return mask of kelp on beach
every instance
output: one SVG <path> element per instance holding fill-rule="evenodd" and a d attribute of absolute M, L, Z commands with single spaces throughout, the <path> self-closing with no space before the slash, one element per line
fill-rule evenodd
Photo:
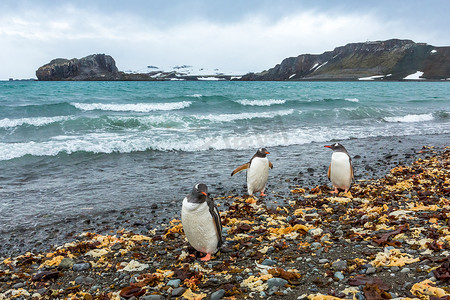
<path fill-rule="evenodd" d="M 330 195 L 330 186 L 320 186 L 310 189 L 300 186 L 293 187 L 286 205 L 268 207 L 261 198 L 225 196 L 215 199 L 221 210 L 225 246 L 208 262 L 201 262 L 185 239 L 180 221 L 174 218 L 163 231 L 151 230 L 145 235 L 122 230 L 106 235 L 89 232 L 83 233 L 74 241 L 41 253 L 26 253 L 17 257 L 3 258 L 0 264 L 0 299 L 171 299 L 221 299 L 279 299 L 384 299 L 395 298 L 446 299 L 450 298 L 450 148 L 438 149 L 424 147 L 421 151 L 422 157 L 409 166 L 396 166 L 384 178 L 359 182 L 352 187 L 351 194 Z"/>

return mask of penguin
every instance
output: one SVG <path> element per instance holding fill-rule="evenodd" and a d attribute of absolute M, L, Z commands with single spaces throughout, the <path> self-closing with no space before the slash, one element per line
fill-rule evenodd
<path fill-rule="evenodd" d="M 271 153 L 264 148 L 260 148 L 253 156 L 249 162 L 242 165 L 236 168 L 231 174 L 231 176 L 243 170 L 247 169 L 247 184 L 248 194 L 252 197 L 254 192 L 260 192 L 260 196 L 268 196 L 264 192 L 268 179 L 269 168 L 273 168 L 273 164 L 270 162 L 266 156 Z"/>
<path fill-rule="evenodd" d="M 181 217 L 184 232 L 190 245 L 198 251 L 207 254 L 200 260 L 207 261 L 211 259 L 211 255 L 217 252 L 223 242 L 222 237 L 222 225 L 219 212 L 212 199 L 209 198 L 207 192 L 207 186 L 202 183 L 198 183 L 194 187 L 189 195 L 184 198 L 182 206 Z"/>
<path fill-rule="evenodd" d="M 328 169 L 328 177 L 335 189 L 332 193 L 338 194 L 340 189 L 347 193 L 349 190 L 354 177 L 352 162 L 351 158 L 347 151 L 343 145 L 339 143 L 333 144 L 324 146 L 324 147 L 332 149 L 333 153 L 331 158 L 331 162 Z"/>

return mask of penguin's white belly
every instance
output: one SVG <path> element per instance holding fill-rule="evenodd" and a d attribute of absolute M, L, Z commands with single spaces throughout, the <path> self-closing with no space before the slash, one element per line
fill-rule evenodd
<path fill-rule="evenodd" d="M 267 157 L 263 158 L 255 157 L 252 161 L 250 166 L 247 171 L 247 184 L 248 192 L 251 196 L 255 192 L 259 192 L 264 190 L 268 179 L 269 167 L 269 162 Z"/>
<path fill-rule="evenodd" d="M 352 178 L 351 177 L 351 167 L 349 158 L 347 154 L 340 152 L 336 152 L 332 154 L 331 165 L 330 179 L 333 185 L 337 188 L 346 190 L 350 188 Z"/>
<path fill-rule="evenodd" d="M 209 208 L 206 202 L 199 204 L 189 203 L 186 197 L 183 201 L 181 217 L 184 232 L 190 244 L 198 251 L 205 253 L 216 253 L 219 241 L 215 224 L 209 210 Z"/>

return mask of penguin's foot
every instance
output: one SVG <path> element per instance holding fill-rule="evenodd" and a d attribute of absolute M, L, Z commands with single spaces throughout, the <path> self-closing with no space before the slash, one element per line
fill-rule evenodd
<path fill-rule="evenodd" d="M 330 192 L 331 194 L 335 194 L 338 195 L 339 193 L 339 191 L 336 187 L 335 190 Z"/>
<path fill-rule="evenodd" d="M 260 192 L 260 196 L 263 197 L 263 196 L 267 196 L 268 195 L 263 193 L 265 192 Z"/>
<path fill-rule="evenodd" d="M 211 258 L 211 254 L 209 253 L 207 253 L 206 256 L 205 256 L 199 260 L 203 261 L 209 261 Z"/>

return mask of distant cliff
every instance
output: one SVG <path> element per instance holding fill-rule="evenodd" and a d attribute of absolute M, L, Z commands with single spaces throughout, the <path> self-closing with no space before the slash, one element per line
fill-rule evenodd
<path fill-rule="evenodd" d="M 281 63 L 270 69 L 259 73 L 250 73 L 243 76 L 241 80 L 253 81 L 318 80 L 356 80 L 361 79 L 384 80 L 402 80 L 412 74 L 421 74 L 419 79 L 438 80 L 450 78 L 450 47 L 437 47 L 422 43 L 416 43 L 410 40 L 390 39 L 392 40 L 360 43 L 352 43 L 318 55 L 306 54 L 284 59 Z"/>

